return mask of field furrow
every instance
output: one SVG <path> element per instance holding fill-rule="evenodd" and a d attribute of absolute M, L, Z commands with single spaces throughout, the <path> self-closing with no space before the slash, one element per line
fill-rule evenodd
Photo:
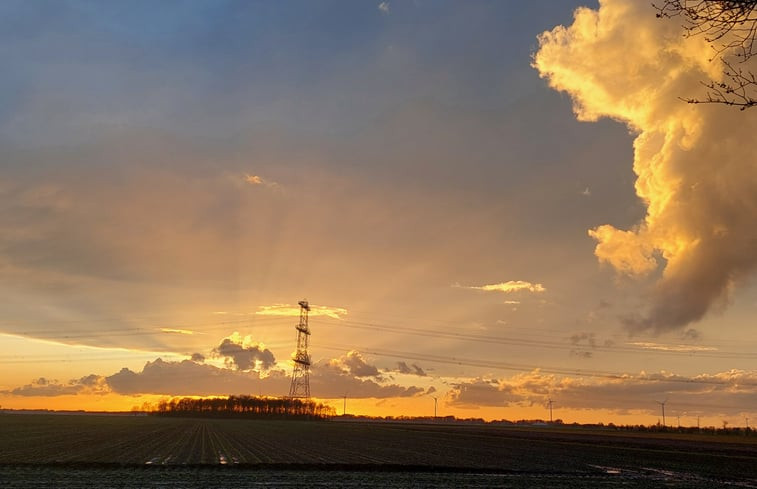
<path fill-rule="evenodd" d="M 666 437 L 601 431 L 580 431 L 568 427 L 545 429 L 513 428 L 485 425 L 284 421 L 204 418 L 200 419 L 120 416 L 15 415 L 0 415 L 0 467 L 34 464 L 60 467 L 81 464 L 148 466 L 175 466 L 189 465 L 255 467 L 269 465 L 280 470 L 284 467 L 388 467 L 415 470 L 419 467 L 511 472 L 573 477 L 594 477 L 609 470 L 631 477 L 674 477 L 710 481 L 735 481 L 745 487 L 757 485 L 757 437 L 711 437 L 670 434 Z"/>

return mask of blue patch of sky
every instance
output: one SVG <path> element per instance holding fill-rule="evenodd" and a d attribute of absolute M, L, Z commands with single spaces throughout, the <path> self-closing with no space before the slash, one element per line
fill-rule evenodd
<path fill-rule="evenodd" d="M 0 8 L 1 57 L 9 76 L 0 81 L 0 100 L 7 102 L 0 111 L 0 136 L 45 137 L 60 132 L 61 138 L 75 137 L 77 130 L 108 122 L 206 134 L 233 132 L 258 123 L 273 123 L 304 131 L 348 132 L 389 110 L 420 99 L 466 110 L 502 110 L 518 99 L 547 91 L 528 64 L 539 32 L 570 20 L 573 2 L 534 1 L 530 2 L 489 1 L 471 2 L 433 1 L 391 2 L 388 14 L 379 10 L 377 1 L 150 1 L 7 1 Z"/>

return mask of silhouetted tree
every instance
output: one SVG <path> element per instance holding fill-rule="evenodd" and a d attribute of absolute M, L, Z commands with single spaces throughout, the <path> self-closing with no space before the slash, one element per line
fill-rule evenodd
<path fill-rule="evenodd" d="M 716 56 L 724 65 L 724 81 L 702 82 L 707 89 L 706 99 L 684 99 L 690 103 L 716 103 L 739 107 L 743 110 L 757 105 L 757 79 L 752 71 L 743 68 L 743 64 L 755 54 L 755 37 L 757 33 L 757 0 L 667 0 L 660 4 L 652 4 L 657 10 L 657 17 L 671 18 L 676 17 L 683 18 L 686 36 L 701 35 L 712 44 Z"/>
<path fill-rule="evenodd" d="M 244 396 L 230 396 L 217 398 L 185 398 L 162 401 L 158 404 L 157 409 L 154 413 L 160 415 L 190 417 L 230 417 L 320 419 L 335 415 L 334 408 L 310 400 L 286 398 L 275 398 Z"/>

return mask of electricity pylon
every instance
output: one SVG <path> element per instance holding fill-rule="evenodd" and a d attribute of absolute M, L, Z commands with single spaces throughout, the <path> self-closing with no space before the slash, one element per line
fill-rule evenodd
<path fill-rule="evenodd" d="M 310 396 L 309 379 L 309 372 L 311 363 L 308 351 L 308 339 L 311 333 L 308 324 L 308 315 L 310 307 L 307 301 L 303 300 L 298 303 L 300 306 L 300 318 L 299 322 L 295 327 L 297 331 L 297 348 L 293 358 L 294 365 L 289 395 L 290 398 L 299 398 L 308 399 Z"/>

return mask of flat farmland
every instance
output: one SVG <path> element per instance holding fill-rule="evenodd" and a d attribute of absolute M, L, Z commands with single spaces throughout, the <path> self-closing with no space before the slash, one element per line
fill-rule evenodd
<path fill-rule="evenodd" d="M 727 483 L 743 487 L 757 487 L 757 443 L 754 437 L 632 433 L 568 428 L 521 428 L 485 425 L 290 421 L 174 418 L 134 416 L 58 415 L 0 414 L 0 477 L 30 469 L 96 471 L 127 467 L 165 471 L 193 469 L 317 472 L 430 473 L 461 474 L 470 473 L 496 475 L 523 480 L 530 478 L 568 478 L 601 481 L 622 480 L 628 482 L 624 487 L 635 487 L 632 482 L 666 481 L 670 487 L 711 487 L 716 484 Z"/>

